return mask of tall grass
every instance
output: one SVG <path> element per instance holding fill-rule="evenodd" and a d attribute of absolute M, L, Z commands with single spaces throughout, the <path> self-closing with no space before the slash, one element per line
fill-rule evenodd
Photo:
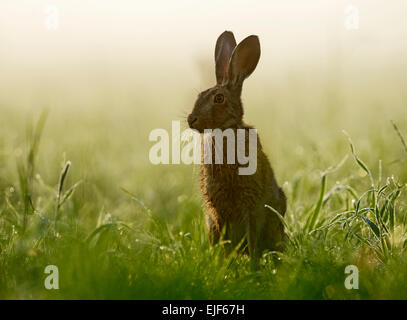
<path fill-rule="evenodd" d="M 383 180 L 381 163 L 376 177 L 358 154 L 353 143 L 349 138 L 351 161 L 345 156 L 339 163 L 322 172 L 317 180 L 309 181 L 309 175 L 304 175 L 284 185 L 289 204 L 285 218 L 281 217 L 288 237 L 284 253 L 264 253 L 258 270 L 253 271 L 248 257 L 236 254 L 224 259 L 221 245 L 209 246 L 199 197 L 181 195 L 198 193 L 187 185 L 184 174 L 179 186 L 186 188 L 172 191 L 167 188 L 160 189 L 168 175 L 159 174 L 155 191 L 155 202 L 146 203 L 136 185 L 126 189 L 109 180 L 101 185 L 112 193 L 117 187 L 120 191 L 113 195 L 121 200 L 115 203 L 109 193 L 100 196 L 95 193 L 97 181 L 81 176 L 78 183 L 71 183 L 70 172 L 82 164 L 74 161 L 64 161 L 59 175 L 55 165 L 46 167 L 37 161 L 41 154 L 40 141 L 46 117 L 44 112 L 28 137 L 29 148 L 26 156 L 22 155 L 17 160 L 17 173 L 19 189 L 15 189 L 13 180 L 4 185 L 4 201 L 0 213 L 0 298 L 177 298 L 181 299 L 238 298 L 261 298 L 270 299 L 291 298 L 312 299 L 407 298 L 406 273 L 407 260 L 405 254 L 407 245 L 406 232 L 405 185 L 392 176 Z M 344 286 L 344 268 L 351 263 L 357 265 L 361 273 L 359 290 L 347 290 Z M 50 264 L 57 265 L 60 273 L 60 290 L 46 290 L 44 286 L 44 268 Z M 177 211 L 173 220 L 160 214 L 160 198 L 166 199 L 161 206 L 164 211 L 168 191 L 171 198 L 175 198 Z M 56 185 L 46 183 L 39 172 L 50 181 L 56 181 Z M 147 171 L 147 177 L 156 179 L 153 171 Z M 335 183 L 329 181 L 334 176 L 342 180 Z M 149 181 L 140 179 L 141 188 Z M 166 167 L 165 172 L 177 169 Z M 188 167 L 180 169 L 190 172 Z"/>

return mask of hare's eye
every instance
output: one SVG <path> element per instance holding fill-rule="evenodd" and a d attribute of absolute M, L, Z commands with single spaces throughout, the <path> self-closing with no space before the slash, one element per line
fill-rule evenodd
<path fill-rule="evenodd" d="M 224 95 L 219 93 L 215 95 L 214 98 L 214 103 L 220 104 L 224 102 Z"/>

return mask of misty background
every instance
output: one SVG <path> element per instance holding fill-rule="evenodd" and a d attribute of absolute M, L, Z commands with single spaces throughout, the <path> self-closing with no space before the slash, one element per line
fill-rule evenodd
<path fill-rule="evenodd" d="M 131 187 L 138 181 L 141 192 L 155 194 L 157 186 L 147 187 L 146 183 L 153 183 L 155 173 L 158 185 L 163 173 L 173 175 L 178 169 L 152 165 L 147 158 L 151 144 L 147 137 L 154 128 L 170 129 L 172 120 L 182 120 L 186 128 L 185 117 L 191 110 L 198 92 L 215 84 L 214 49 L 217 37 L 225 30 L 233 31 L 238 42 L 248 35 L 257 34 L 260 38 L 262 53 L 257 69 L 245 82 L 243 93 L 246 121 L 256 127 L 281 181 L 290 181 L 297 175 L 311 172 L 315 173 L 338 162 L 349 151 L 347 140 L 341 130 L 346 130 L 353 138 L 361 153 L 366 155 L 376 168 L 379 158 L 394 168 L 404 152 L 389 120 L 395 120 L 402 129 L 407 126 L 406 108 L 407 58 L 407 5 L 405 1 L 379 1 L 375 0 L 337 1 L 312 0 L 240 1 L 229 2 L 186 0 L 163 1 L 61 0 L 57 1 L 1 0 L 0 5 L 0 124 L 7 154 L 12 154 L 24 138 L 24 127 L 28 118 L 36 119 L 42 109 L 48 108 L 50 113 L 42 143 L 42 162 L 58 167 L 61 153 L 74 160 L 80 175 L 93 178 L 103 189 L 108 181 Z M 349 5 L 358 9 L 358 29 L 345 28 Z M 49 28 L 51 12 L 57 8 L 57 28 Z M 196 180 L 188 168 L 181 174 L 192 185 Z M 91 172 L 95 167 L 101 169 L 104 175 Z"/>

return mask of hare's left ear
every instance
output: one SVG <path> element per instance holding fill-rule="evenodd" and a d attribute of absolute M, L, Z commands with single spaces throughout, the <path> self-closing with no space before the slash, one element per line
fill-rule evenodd
<path fill-rule="evenodd" d="M 228 73 L 228 85 L 232 87 L 236 87 L 241 88 L 243 82 L 255 69 L 259 60 L 260 56 L 260 46 L 259 39 L 256 35 L 251 35 L 240 42 L 233 52 L 230 63 Z"/>
<path fill-rule="evenodd" d="M 216 43 L 215 52 L 216 76 L 217 84 L 222 84 L 227 75 L 229 63 L 232 53 L 236 46 L 236 41 L 232 32 L 228 31 L 224 31 L 218 38 Z"/>

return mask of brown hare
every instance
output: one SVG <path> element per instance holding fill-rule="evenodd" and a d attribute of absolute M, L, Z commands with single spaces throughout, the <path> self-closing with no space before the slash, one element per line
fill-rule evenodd
<path fill-rule="evenodd" d="M 240 175 L 236 164 L 225 163 L 221 164 L 202 162 L 200 172 L 200 186 L 206 208 L 206 215 L 210 241 L 213 245 L 221 239 L 227 241 L 226 250 L 227 254 L 239 244 L 243 244 L 252 258 L 258 258 L 264 250 L 281 250 L 284 236 L 283 226 L 277 215 L 264 205 L 268 205 L 274 208 L 283 216 L 286 210 L 286 198 L 284 192 L 278 185 L 268 159 L 264 152 L 256 133 L 257 141 L 257 169 L 253 175 Z M 248 136 L 249 130 L 254 128 L 243 122 L 243 108 L 241 100 L 241 94 L 243 82 L 255 69 L 260 57 L 260 45 L 258 37 L 253 35 L 246 38 L 236 46 L 236 41 L 232 32 L 226 31 L 221 34 L 217 40 L 215 51 L 216 77 L 217 82 L 215 86 L 200 93 L 193 109 L 187 120 L 190 127 L 202 133 L 207 129 L 232 129 L 235 133 L 239 129 L 243 129 L 246 134 L 244 143 L 248 151 Z"/>

